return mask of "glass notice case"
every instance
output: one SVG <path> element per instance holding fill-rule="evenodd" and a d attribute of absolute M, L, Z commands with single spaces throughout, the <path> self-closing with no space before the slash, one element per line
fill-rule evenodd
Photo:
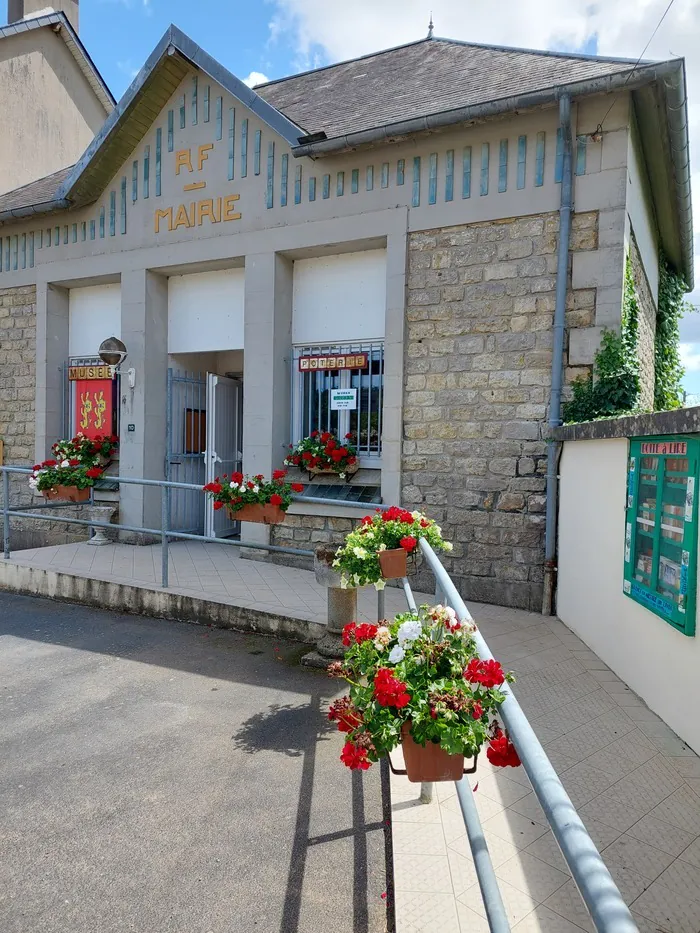
<path fill-rule="evenodd" d="M 696 487 L 699 442 L 694 439 L 666 437 L 631 441 L 628 476 L 626 531 L 625 538 L 624 593 L 690 637 L 695 634 L 695 622 L 697 514 Z"/>

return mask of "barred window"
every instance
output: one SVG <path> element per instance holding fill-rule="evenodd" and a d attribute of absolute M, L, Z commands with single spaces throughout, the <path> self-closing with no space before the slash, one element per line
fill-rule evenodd
<path fill-rule="evenodd" d="M 350 433 L 358 451 L 361 465 L 380 468 L 384 374 L 384 341 L 360 341 L 356 343 L 301 346 L 294 347 L 293 374 L 292 440 L 295 444 L 314 430 L 331 431 L 341 438 Z M 355 409 L 331 410 L 331 389 L 356 389 Z M 329 369 L 337 361 L 343 365 L 338 368 Z M 301 365 L 316 368 L 300 369 Z"/>

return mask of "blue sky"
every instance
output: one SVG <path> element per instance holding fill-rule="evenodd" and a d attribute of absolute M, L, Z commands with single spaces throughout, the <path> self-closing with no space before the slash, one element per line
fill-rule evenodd
<path fill-rule="evenodd" d="M 291 72 L 296 55 L 294 47 L 281 35 L 270 43 L 270 7 L 259 0 L 236 2 L 229 0 L 200 0 L 194 3 L 176 0 L 82 0 L 80 7 L 80 32 L 81 38 L 116 98 L 120 98 L 171 22 L 176 25 L 242 80 L 255 70 L 276 78 Z"/>

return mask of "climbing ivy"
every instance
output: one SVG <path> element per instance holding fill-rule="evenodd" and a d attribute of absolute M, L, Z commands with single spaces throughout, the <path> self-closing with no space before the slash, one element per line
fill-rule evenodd
<path fill-rule="evenodd" d="M 672 271 L 666 259 L 662 254 L 659 265 L 659 292 L 655 342 L 655 379 L 654 402 L 655 410 L 669 410 L 679 408 L 682 403 L 682 388 L 681 381 L 685 371 L 680 363 L 679 336 L 679 322 L 684 313 L 692 309 L 684 299 L 686 284 L 682 277 Z"/>
<path fill-rule="evenodd" d="M 637 354 L 637 343 L 639 307 L 630 261 L 627 257 L 625 269 L 621 329 L 620 334 L 604 329 L 601 339 L 601 347 L 596 353 L 592 373 L 575 381 L 572 386 L 572 398 L 564 404 L 563 417 L 566 423 L 587 421 L 629 413 L 638 409 L 640 394 L 639 362 Z"/>

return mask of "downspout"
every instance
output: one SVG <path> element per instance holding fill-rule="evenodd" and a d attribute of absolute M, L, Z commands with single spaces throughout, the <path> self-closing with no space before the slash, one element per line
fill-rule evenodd
<path fill-rule="evenodd" d="M 550 394 L 549 409 L 549 432 L 561 424 L 561 402 L 563 375 L 563 362 L 569 249 L 573 192 L 572 176 L 571 103 L 571 98 L 567 93 L 560 98 L 559 110 L 563 147 L 563 157 L 559 215 L 559 235 Z M 545 545 L 544 579 L 542 615 L 552 615 L 556 571 L 558 480 L 559 443 L 550 436 L 548 440 L 547 459 Z"/>

